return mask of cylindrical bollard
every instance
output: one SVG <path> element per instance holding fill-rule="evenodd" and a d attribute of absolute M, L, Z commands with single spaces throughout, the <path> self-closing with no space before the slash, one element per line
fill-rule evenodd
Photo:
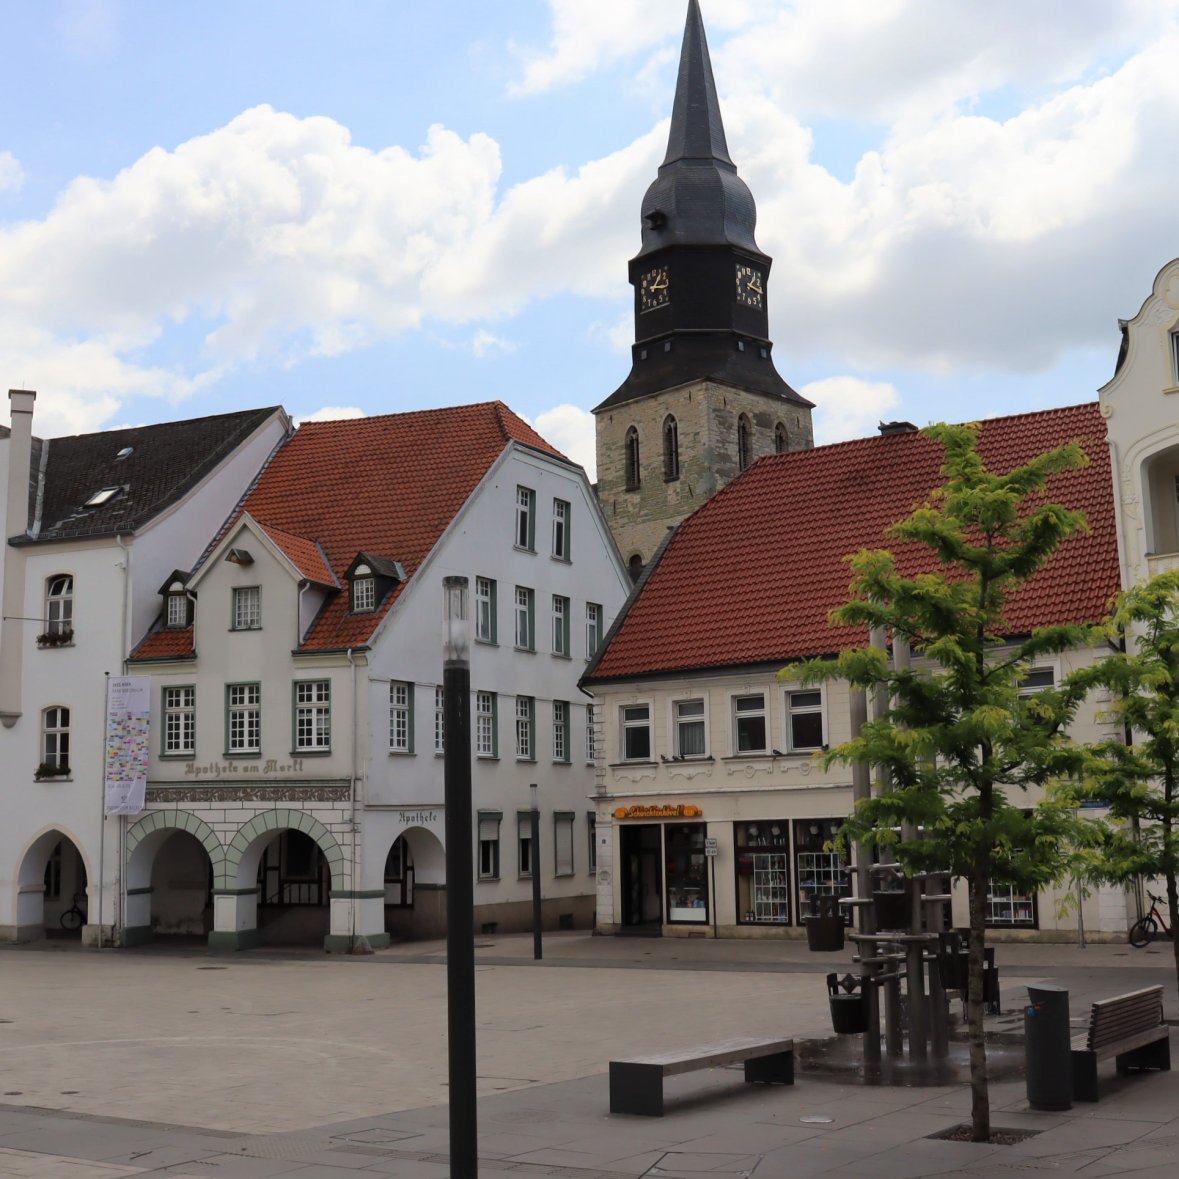
<path fill-rule="evenodd" d="M 1068 990 L 1052 984 L 1028 986 L 1029 1002 L 1024 1016 L 1026 1084 L 1028 1105 L 1034 1110 L 1057 1111 L 1070 1109 L 1072 1105 L 1072 1074 Z"/>

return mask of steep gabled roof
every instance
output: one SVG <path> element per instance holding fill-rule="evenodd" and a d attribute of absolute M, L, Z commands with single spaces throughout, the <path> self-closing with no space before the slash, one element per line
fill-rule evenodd
<path fill-rule="evenodd" d="M 828 612 L 847 600 L 851 574 L 844 558 L 864 548 L 892 547 L 905 573 L 929 566 L 928 556 L 913 547 L 897 548 L 886 536 L 887 527 L 905 517 L 941 484 L 942 447 L 919 433 L 898 433 L 763 458 L 681 525 L 646 582 L 629 605 L 624 620 L 584 679 L 587 683 L 743 665 L 778 664 L 865 643 L 864 634 L 829 625 Z M 1071 539 L 1008 605 L 1007 620 L 1013 636 L 1050 623 L 1099 621 L 1120 585 L 1112 485 L 1104 422 L 1096 403 L 983 421 L 978 449 L 991 470 L 1006 471 L 1055 446 L 1078 439 L 1090 459 L 1090 466 L 1053 477 L 1048 497 L 1085 512 L 1090 532 Z"/>
<path fill-rule="evenodd" d="M 303 424 L 279 450 L 243 502 L 237 518 L 247 512 L 309 579 L 322 581 L 324 568 L 339 585 L 359 552 L 386 554 L 386 560 L 399 562 L 410 580 L 474 489 L 509 444 L 516 442 L 567 462 L 564 457 L 503 403 L 496 402 L 365 418 Z M 398 583 L 373 613 L 351 614 L 347 592 L 334 593 L 318 616 L 300 648 L 305 651 L 336 650 L 366 645 L 405 586 Z M 160 639 L 167 631 L 150 633 L 134 654 L 137 659 L 159 658 L 157 642 L 172 648 L 176 641 Z"/>
<path fill-rule="evenodd" d="M 314 584 L 335 589 L 341 584 L 328 565 L 322 548 L 314 541 L 259 522 L 259 526 L 298 571 L 302 578 Z"/>
<path fill-rule="evenodd" d="M 29 520 L 33 535 L 17 537 L 12 543 L 23 544 L 135 532 L 180 499 L 210 473 L 271 416 L 283 412 L 278 406 L 181 421 L 34 441 Z M 103 490 L 110 492 L 105 501 L 88 507 L 86 502 Z"/>

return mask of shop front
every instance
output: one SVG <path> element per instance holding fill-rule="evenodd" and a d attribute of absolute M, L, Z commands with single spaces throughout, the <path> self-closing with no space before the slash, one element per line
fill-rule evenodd
<path fill-rule="evenodd" d="M 617 808 L 613 816 L 618 832 L 619 866 L 619 933 L 659 935 L 665 926 L 707 926 L 711 918 L 708 868 L 705 850 L 706 829 L 699 807 L 677 804 Z"/>

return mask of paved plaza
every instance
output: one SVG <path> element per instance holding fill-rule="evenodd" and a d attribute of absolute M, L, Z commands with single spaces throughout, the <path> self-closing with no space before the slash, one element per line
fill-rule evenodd
<path fill-rule="evenodd" d="M 0 951 L 0 1175 L 92 1179 L 152 1175 L 238 1179 L 448 1175 L 444 946 L 435 942 L 403 945 L 370 957 L 328 957 L 305 950 L 212 955 L 200 948 L 101 952 L 50 943 Z M 802 1068 L 793 1088 L 745 1086 L 737 1069 L 699 1072 L 668 1081 L 668 1114 L 660 1120 L 608 1114 L 606 1068 L 610 1057 L 685 1047 L 739 1035 L 825 1037 L 830 1031 L 823 974 L 850 967 L 850 954 L 812 955 L 799 943 L 605 938 L 565 933 L 546 937 L 544 962 L 532 962 L 530 937 L 480 938 L 477 956 L 480 1174 L 605 1179 L 642 1176 L 869 1177 L 1036 1173 L 1173 1177 L 1179 1168 L 1179 1073 L 1115 1077 L 1112 1062 L 1102 1068 L 1102 1101 L 1057 1114 L 1030 1112 L 1022 1079 L 998 1081 L 991 1087 L 995 1125 L 1040 1131 L 1016 1146 L 986 1146 L 929 1138 L 968 1117 L 967 1086 L 867 1087 Z M 1027 982 L 1052 980 L 1070 988 L 1073 1021 L 1086 1017 L 1088 1001 L 1159 982 L 1166 986 L 1168 1018 L 1177 1016 L 1171 947 L 1137 951 L 1125 946 L 999 946 L 1006 1028 L 1019 1028 Z"/>

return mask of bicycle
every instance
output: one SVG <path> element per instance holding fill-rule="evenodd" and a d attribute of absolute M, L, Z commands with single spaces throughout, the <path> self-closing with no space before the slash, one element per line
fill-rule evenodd
<path fill-rule="evenodd" d="M 71 932 L 75 932 L 81 928 L 87 918 L 85 912 L 79 907 L 79 903 L 86 900 L 85 892 L 74 893 L 72 905 L 61 914 L 60 923 L 62 929 Z"/>
<path fill-rule="evenodd" d="M 1129 940 L 1131 945 L 1137 948 L 1141 948 L 1152 942 L 1157 935 L 1160 925 L 1164 934 L 1170 937 L 1172 932 L 1159 908 L 1159 904 L 1165 903 L 1164 898 L 1156 896 L 1148 891 L 1147 895 L 1152 903 L 1151 908 L 1146 915 L 1133 924 L 1129 932 Z"/>

